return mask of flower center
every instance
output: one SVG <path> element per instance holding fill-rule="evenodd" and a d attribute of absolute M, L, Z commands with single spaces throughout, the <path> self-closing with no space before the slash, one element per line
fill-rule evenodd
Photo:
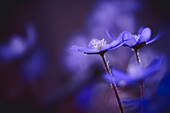
<path fill-rule="evenodd" d="M 136 41 L 138 41 L 141 35 L 133 35 Z"/>
<path fill-rule="evenodd" d="M 103 38 L 102 40 L 97 41 L 93 40 L 95 41 L 91 42 L 93 50 L 94 49 L 101 50 L 102 47 L 106 45 L 106 42 Z"/>

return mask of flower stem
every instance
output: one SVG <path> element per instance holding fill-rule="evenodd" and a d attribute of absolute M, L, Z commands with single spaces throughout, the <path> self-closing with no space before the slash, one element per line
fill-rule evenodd
<path fill-rule="evenodd" d="M 143 79 L 140 83 L 140 91 L 141 101 L 143 101 L 143 92 L 144 86 Z M 137 63 L 142 64 L 140 62 L 139 53 L 138 49 L 134 49 L 134 51 L 136 58 Z M 142 107 L 142 111 L 143 113 L 143 109 Z"/>
<path fill-rule="evenodd" d="M 119 107 L 120 113 L 124 113 L 123 108 L 121 104 L 120 98 L 118 92 L 118 90 L 115 83 L 112 83 L 111 85 L 114 91 L 117 101 Z M 108 64 L 107 65 L 105 57 L 103 52 L 102 54 L 100 54 L 102 58 L 106 71 L 111 77 L 112 75 L 112 73 L 110 71 Z"/>

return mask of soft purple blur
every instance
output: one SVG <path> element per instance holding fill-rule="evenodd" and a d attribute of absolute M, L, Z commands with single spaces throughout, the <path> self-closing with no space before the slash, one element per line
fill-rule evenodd
<path fill-rule="evenodd" d="M 149 53 L 156 52 L 167 55 L 167 67 L 168 73 L 170 63 L 169 59 L 170 55 L 169 48 L 170 36 L 169 32 L 170 28 L 170 9 L 166 0 L 160 0 L 156 1 L 152 0 L 118 0 L 73 0 L 69 1 L 65 0 L 14 0 L 3 0 L 0 4 L 0 12 L 1 16 L 0 21 L 0 99 L 0 112 L 3 113 L 81 113 L 114 113 L 112 112 L 118 113 L 118 109 L 116 106 L 114 95 L 108 84 L 101 77 L 104 72 L 103 64 L 100 57 L 96 55 L 92 56 L 89 56 L 78 53 L 71 50 L 71 45 L 77 45 L 87 47 L 89 42 L 92 38 L 96 38 L 100 39 L 105 38 L 108 43 L 112 41 L 107 35 L 106 31 L 117 37 L 122 31 L 126 30 L 135 34 L 140 26 L 149 26 L 152 30 L 152 36 L 155 36 L 159 32 L 163 33 L 160 39 L 142 49 L 141 51 L 141 58 L 143 58 L 143 64 L 148 63 L 147 59 L 151 58 Z M 114 67 L 126 70 L 131 57 L 133 56 L 133 52 L 129 48 L 121 47 L 106 54 L 107 60 L 109 60 L 110 67 Z M 132 88 L 127 89 L 120 89 L 120 97 L 134 97 L 139 95 L 138 92 L 133 92 Z M 82 98 L 87 101 L 85 101 L 79 104 Z M 148 54 L 148 58 L 143 55 L 142 54 Z M 128 93 L 129 89 L 132 93 Z"/>

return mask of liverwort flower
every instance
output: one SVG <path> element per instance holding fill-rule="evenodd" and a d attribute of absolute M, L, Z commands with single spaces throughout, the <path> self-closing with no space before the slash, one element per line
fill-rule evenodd
<path fill-rule="evenodd" d="M 109 50 L 117 48 L 124 44 L 124 40 L 115 40 L 108 44 L 106 42 L 104 39 L 100 40 L 94 38 L 94 39 L 91 40 L 88 46 L 90 47 L 88 48 L 76 46 L 72 46 L 72 49 L 79 52 L 83 52 L 85 54 L 99 54 L 104 53 Z M 124 34 L 122 34 L 118 37 L 120 37 Z"/>
<path fill-rule="evenodd" d="M 162 66 L 164 62 L 163 61 L 163 57 L 162 59 L 156 58 L 145 68 L 143 67 L 139 64 L 131 65 L 133 66 L 129 72 L 130 73 L 126 73 L 117 69 L 112 69 L 111 71 L 113 76 L 110 76 L 107 74 L 104 75 L 104 79 L 109 82 L 114 83 L 114 82 L 119 86 L 126 86 L 131 85 L 137 83 L 138 83 L 143 80 L 155 74 L 159 71 L 160 71 L 161 67 Z"/>
<path fill-rule="evenodd" d="M 124 46 L 126 46 L 130 47 L 134 49 L 138 49 L 144 46 L 153 42 L 159 38 L 159 35 L 156 35 L 154 38 L 150 39 L 151 37 L 151 29 L 147 27 L 141 27 L 138 32 L 137 35 L 134 35 L 127 31 L 124 31 L 123 35 L 122 36 L 123 39 L 127 41 L 124 43 Z M 107 33 L 109 36 L 110 37 L 115 40 L 116 38 L 113 36 L 108 32 Z"/>
<path fill-rule="evenodd" d="M 109 66 L 108 65 L 106 62 L 105 55 L 104 57 L 105 52 L 107 52 L 109 50 L 114 49 L 118 47 L 119 47 L 124 44 L 124 41 L 122 37 L 122 40 L 115 40 L 110 43 L 111 44 L 106 44 L 106 41 L 104 39 L 100 40 L 96 39 L 92 39 L 89 44 L 89 48 L 80 47 L 76 46 L 72 46 L 72 49 L 79 52 L 83 52 L 85 54 L 99 54 L 101 57 L 103 61 L 106 71 L 109 75 L 111 75 Z M 119 107 L 120 113 L 124 113 L 123 108 L 121 104 L 119 95 L 115 84 L 113 83 L 111 83 L 111 85 L 115 93 L 115 94 L 117 101 Z M 120 37 L 124 34 L 122 34 L 118 37 Z"/>

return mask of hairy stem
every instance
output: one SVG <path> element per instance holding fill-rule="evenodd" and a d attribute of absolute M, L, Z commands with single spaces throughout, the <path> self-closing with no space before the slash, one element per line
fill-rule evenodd
<path fill-rule="evenodd" d="M 117 101 L 119 107 L 120 113 L 124 113 L 122 105 L 120 99 L 118 92 L 118 90 L 115 83 L 112 83 L 111 85 L 114 91 Z M 112 73 L 110 71 L 108 64 L 107 65 L 106 60 L 104 56 L 104 52 L 103 54 L 100 54 L 102 58 L 106 71 L 111 77 L 112 75 Z"/>
<path fill-rule="evenodd" d="M 143 92 L 144 86 L 143 79 L 140 83 L 140 91 L 141 99 L 143 102 Z M 136 58 L 137 63 L 142 64 L 140 62 L 139 53 L 138 49 L 134 49 L 134 51 Z M 143 113 L 143 110 L 142 111 Z"/>

